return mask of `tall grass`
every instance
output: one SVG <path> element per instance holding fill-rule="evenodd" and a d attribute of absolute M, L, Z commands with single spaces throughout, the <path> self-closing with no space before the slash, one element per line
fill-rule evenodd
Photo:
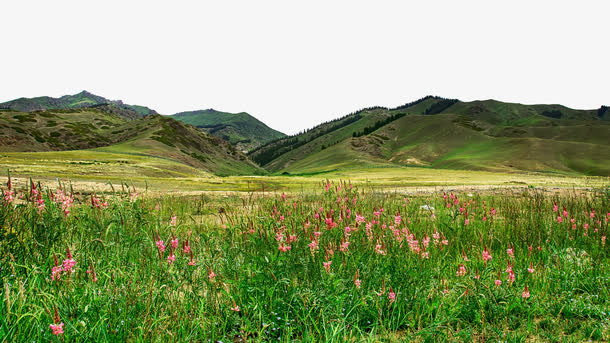
<path fill-rule="evenodd" d="M 606 241 L 610 212 L 610 190 L 556 195 L 534 190 L 521 194 L 430 194 L 406 198 L 402 194 L 361 190 L 356 184 L 320 184 L 320 192 L 262 196 L 244 195 L 209 197 L 143 197 L 127 190 L 105 195 L 71 195 L 68 187 L 56 190 L 27 187 L 0 204 L 0 341 L 341 341 L 384 340 L 447 341 L 500 340 L 504 341 L 609 339 L 610 255 Z M 52 267 L 62 267 L 69 254 L 77 265 L 52 277 Z M 63 334 L 55 336 L 48 325 L 63 322 Z M 482 260 L 485 248 L 491 255 L 491 260 Z M 192 255 L 184 252 L 187 239 Z M 179 240 L 175 250 L 170 241 Z M 514 281 L 509 279 L 511 265 Z M 524 298 L 526 285 L 530 295 Z M 466 273 L 459 273 L 462 264 Z"/>

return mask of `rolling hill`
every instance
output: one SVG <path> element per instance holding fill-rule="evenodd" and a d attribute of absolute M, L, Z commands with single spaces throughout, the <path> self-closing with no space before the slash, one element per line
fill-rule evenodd
<path fill-rule="evenodd" d="M 260 174 L 265 172 L 227 142 L 189 125 L 161 115 L 151 115 L 137 119 L 129 119 L 108 111 L 106 107 L 90 107 L 79 109 L 62 109 L 28 112 L 18 112 L 11 110 L 0 110 L 0 152 L 33 152 L 80 151 L 82 155 L 94 155 L 98 153 L 111 153 L 168 160 L 203 171 L 220 175 L 247 174 Z"/>
<path fill-rule="evenodd" d="M 287 136 L 286 135 L 269 127 L 249 114 L 244 112 L 238 113 L 228 113 L 209 109 L 194 111 L 182 112 L 172 115 L 172 118 L 190 124 L 225 140 L 236 146 L 240 151 L 248 151 L 272 140 Z"/>
<path fill-rule="evenodd" d="M 491 100 L 466 102 L 429 96 L 393 109 L 378 107 L 365 109 L 331 122 L 324 123 L 301 134 L 276 140 L 251 152 L 250 157 L 269 171 L 292 173 L 312 173 L 350 168 L 389 166 L 408 166 L 495 171 L 531 171 L 594 175 L 610 175 L 610 112 L 604 106 L 597 110 L 575 110 L 559 105 L 527 105 L 507 103 Z"/>
<path fill-rule="evenodd" d="M 125 104 L 120 100 L 113 101 L 100 96 L 95 95 L 86 91 L 72 95 L 67 95 L 57 98 L 45 96 L 30 98 L 20 98 L 0 104 L 0 109 L 7 109 L 22 112 L 27 112 L 48 110 L 55 109 L 74 109 L 100 106 L 110 108 L 117 114 L 122 115 L 130 119 L 135 119 L 140 116 L 145 116 L 153 114 L 157 114 L 157 112 L 147 107 L 136 105 L 129 105 Z"/>

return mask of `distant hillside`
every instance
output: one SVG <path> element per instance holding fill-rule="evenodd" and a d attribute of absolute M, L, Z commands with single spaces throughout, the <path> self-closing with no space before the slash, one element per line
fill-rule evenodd
<path fill-rule="evenodd" d="M 245 155 L 223 140 L 201 131 L 194 127 L 161 115 L 152 115 L 138 119 L 130 120 L 113 113 L 105 112 L 106 108 L 63 109 L 28 112 L 18 112 L 11 110 L 0 110 L 0 151 L 56 151 L 93 149 L 99 151 L 138 155 L 169 159 L 205 171 L 221 175 L 240 174 L 259 174 L 264 172 L 248 159 Z"/>
<path fill-rule="evenodd" d="M 115 101 L 106 99 L 106 98 L 92 94 L 86 91 L 72 95 L 66 95 L 58 98 L 54 98 L 46 96 L 31 98 L 20 98 L 0 104 L 0 109 L 7 109 L 22 112 L 27 112 L 57 109 L 73 109 L 100 106 L 105 106 L 112 107 L 116 113 L 131 119 L 135 119 L 134 115 L 137 116 L 145 116 L 153 114 L 157 114 L 157 112 L 147 107 L 135 105 L 128 105 L 119 100 Z"/>
<path fill-rule="evenodd" d="M 393 109 L 379 107 L 361 110 L 335 121 L 322 124 L 301 134 L 277 140 L 252 151 L 250 155 L 253 160 L 272 172 L 307 173 L 357 167 L 398 165 L 440 168 L 515 171 L 533 171 L 598 175 L 610 175 L 610 113 L 605 106 L 597 110 L 575 110 L 559 105 L 528 105 L 505 103 L 493 100 L 466 102 L 435 97 L 427 97 Z"/>
<path fill-rule="evenodd" d="M 269 127 L 257 119 L 245 112 L 237 113 L 229 113 L 217 111 L 212 108 L 207 110 L 201 110 L 176 113 L 172 117 L 177 120 L 190 124 L 225 140 L 236 146 L 239 150 L 246 151 L 250 150 L 270 141 L 278 138 L 285 137 L 284 134 Z"/>

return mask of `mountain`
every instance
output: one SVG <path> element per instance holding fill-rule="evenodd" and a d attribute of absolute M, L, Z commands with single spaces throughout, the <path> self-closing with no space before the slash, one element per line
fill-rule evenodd
<path fill-rule="evenodd" d="M 145 116 L 153 114 L 157 114 L 157 112 L 147 107 L 135 105 L 128 105 L 119 100 L 113 101 L 100 96 L 95 95 L 86 91 L 72 95 L 66 95 L 58 98 L 54 98 L 46 96 L 31 98 L 20 98 L 0 104 L 0 109 L 7 109 L 22 112 L 27 112 L 57 109 L 68 109 L 83 108 L 99 106 L 103 106 L 112 107 L 117 114 L 122 114 L 131 119 L 135 119 L 134 114 L 137 116 Z"/>
<path fill-rule="evenodd" d="M 524 105 L 491 100 L 466 102 L 429 96 L 396 108 L 376 107 L 362 110 L 330 122 L 325 123 L 297 135 L 278 139 L 250 152 L 250 158 L 271 172 L 310 173 L 349 168 L 384 166 L 408 166 L 499 171 L 532 171 L 597 175 L 610 175 L 610 113 L 604 105 L 597 110 L 575 110 L 559 105 Z"/>
<path fill-rule="evenodd" d="M 238 113 L 230 113 L 217 111 L 213 109 L 183 112 L 174 114 L 172 118 L 195 126 L 227 141 L 234 145 L 241 151 L 247 151 L 262 145 L 272 140 L 287 136 L 286 135 L 269 127 L 249 114 L 244 112 Z"/>
<path fill-rule="evenodd" d="M 265 172 L 248 159 L 245 155 L 223 140 L 202 131 L 190 125 L 159 115 L 151 115 L 134 119 L 129 119 L 108 111 L 106 106 L 81 108 L 48 110 L 29 112 L 19 112 L 12 110 L 0 110 L 0 152 L 27 152 L 79 150 L 83 155 L 99 152 L 151 157 L 168 160 L 204 171 L 220 175 L 243 174 L 260 174 Z"/>

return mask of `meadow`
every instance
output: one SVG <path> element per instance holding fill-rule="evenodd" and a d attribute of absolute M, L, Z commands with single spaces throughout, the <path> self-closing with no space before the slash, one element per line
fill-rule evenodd
<path fill-rule="evenodd" d="M 0 210 L 0 341 L 193 341 L 197 342 L 320 341 L 573 341 L 610 339 L 610 254 L 606 240 L 610 215 L 610 187 L 554 192 L 530 186 L 516 191 L 496 190 L 407 193 L 357 181 L 311 182 L 311 188 L 286 192 L 249 192 L 178 194 L 149 193 L 124 183 L 110 191 L 74 192 L 69 183 L 43 184 L 30 181 L 3 186 Z"/>

